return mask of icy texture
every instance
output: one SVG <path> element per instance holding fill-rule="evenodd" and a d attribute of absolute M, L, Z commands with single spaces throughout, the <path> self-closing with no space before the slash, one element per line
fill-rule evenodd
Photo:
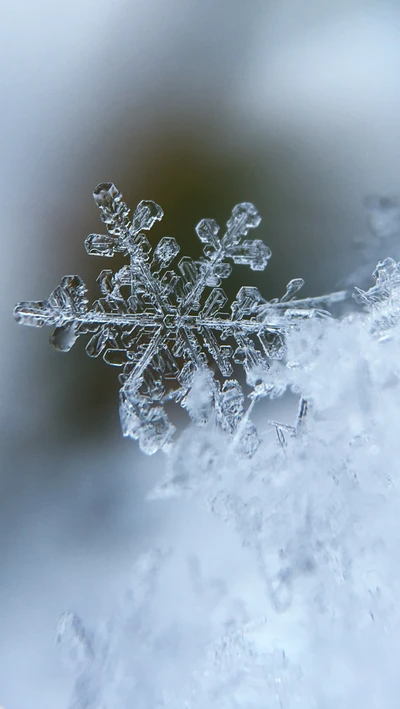
<path fill-rule="evenodd" d="M 75 687 L 68 709 L 113 709 L 117 701 L 119 709 L 155 709 L 163 707 L 167 709 L 252 709 L 259 706 L 260 697 L 267 702 L 268 709 L 295 708 L 301 674 L 299 668 L 288 660 L 283 649 L 266 650 L 263 639 L 267 626 L 265 617 L 248 623 L 239 618 L 231 618 L 221 636 L 215 640 L 209 641 L 209 627 L 205 633 L 196 618 L 186 624 L 168 620 L 168 609 L 157 607 L 156 598 L 163 581 L 162 574 L 169 555 L 160 550 L 140 556 L 133 570 L 130 589 L 118 606 L 114 616 L 91 633 L 94 651 L 87 652 L 86 642 L 87 630 L 75 615 L 68 613 L 60 617 L 57 630 L 57 643 L 76 657 L 75 663 L 67 662 L 67 668 L 75 677 Z M 195 560 L 189 560 L 193 584 L 199 594 L 204 593 L 201 572 Z M 214 580 L 214 602 L 225 595 L 220 582 Z"/>
<path fill-rule="evenodd" d="M 285 359 L 270 360 L 269 379 L 254 386 L 252 404 L 265 387 L 276 397 L 288 388 L 299 397 L 298 414 L 286 423 L 273 420 L 260 425 L 261 444 L 250 459 L 226 443 L 239 432 L 228 427 L 188 428 L 179 438 L 168 459 L 166 474 L 149 498 L 182 497 L 181 515 L 189 509 L 185 522 L 196 507 L 204 510 L 232 534 L 223 551 L 232 563 L 231 542 L 234 551 L 240 596 L 232 598 L 228 569 L 216 535 L 207 535 L 206 525 L 195 531 L 204 539 L 202 554 L 207 559 L 220 555 L 219 579 L 204 576 L 199 559 L 190 559 L 188 564 L 197 602 L 193 603 L 182 573 L 177 573 L 171 550 L 143 555 L 133 571 L 131 597 L 111 621 L 90 634 L 73 614 L 63 614 L 57 639 L 75 661 L 75 693 L 70 709 L 158 709 L 355 709 L 397 709 L 400 686 L 398 659 L 400 655 L 399 475 L 400 361 L 400 265 L 390 257 L 378 263 L 370 289 L 354 291 L 358 309 L 338 319 L 323 317 L 303 317 L 301 326 L 285 330 Z M 225 409 L 224 421 L 240 419 L 242 443 L 253 439 L 244 396 L 237 382 L 228 379 L 223 385 L 219 405 Z M 200 370 L 184 404 L 198 419 L 207 417 L 211 403 L 207 384 L 212 372 Z M 252 308 L 254 290 L 246 287 L 236 301 L 236 309 Z M 280 302 L 261 305 L 269 312 L 279 312 Z M 170 608 L 176 598 L 178 617 L 170 619 Z M 247 554 L 252 563 L 245 569 L 239 551 Z"/>
<path fill-rule="evenodd" d="M 63 658 L 68 670 L 73 672 L 76 678 L 74 693 L 70 705 L 71 709 L 111 709 L 117 705 L 121 709 L 130 709 L 134 697 L 134 706 L 140 709 L 163 706 L 158 695 L 159 687 L 154 681 L 154 676 L 158 676 L 160 684 L 167 684 L 167 672 L 173 673 L 173 664 L 150 671 L 149 659 L 155 662 L 163 657 L 173 634 L 173 629 L 153 627 L 151 621 L 152 603 L 162 569 L 169 554 L 156 549 L 139 557 L 132 571 L 131 588 L 121 603 L 117 613 L 90 635 L 92 639 L 89 647 L 87 638 L 89 634 L 78 617 L 70 613 L 63 613 L 58 623 L 56 640 L 63 650 Z"/>
<path fill-rule="evenodd" d="M 124 435 L 137 439 L 143 451 L 151 455 L 160 448 L 168 449 L 175 429 L 167 415 L 164 403 L 173 400 L 184 406 L 196 424 L 203 425 L 212 420 L 235 436 L 236 443 L 250 455 L 254 453 L 258 441 L 255 429 L 248 421 L 244 395 L 238 380 L 237 366 L 244 368 L 252 399 L 272 394 L 273 387 L 268 378 L 271 360 L 281 360 L 285 354 L 284 335 L 302 320 L 315 316 L 329 317 L 324 307 L 345 297 L 345 291 L 322 298 L 294 299 L 304 282 L 301 278 L 290 281 L 283 297 L 267 303 L 255 287 L 242 287 L 229 309 L 225 308 L 228 299 L 220 285 L 231 273 L 231 263 L 245 265 L 256 271 L 264 270 L 272 253 L 262 241 L 246 239 L 250 231 L 259 225 L 261 219 L 254 205 L 245 202 L 234 207 L 223 236 L 214 220 L 202 219 L 195 230 L 203 246 L 203 256 L 197 261 L 184 256 L 170 269 L 180 250 L 175 238 L 163 237 L 154 248 L 145 235 L 163 215 L 162 209 L 152 201 L 141 201 L 132 216 L 120 193 L 112 183 L 104 183 L 95 188 L 94 197 L 108 234 L 90 234 L 85 243 L 88 255 L 112 257 L 119 252 L 128 258 L 128 264 L 116 272 L 108 269 L 102 270 L 98 278 L 101 296 L 89 309 L 85 285 L 78 276 L 65 276 L 46 301 L 24 302 L 16 306 L 14 313 L 18 322 L 32 326 L 55 325 L 50 342 L 59 350 L 68 351 L 80 335 L 89 335 L 86 351 L 90 357 L 102 356 L 106 363 L 121 368 L 120 415 Z M 192 393 L 202 389 L 202 398 Z"/>

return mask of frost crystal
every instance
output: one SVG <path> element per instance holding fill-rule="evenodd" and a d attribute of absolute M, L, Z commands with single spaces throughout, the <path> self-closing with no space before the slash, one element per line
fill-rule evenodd
<path fill-rule="evenodd" d="M 285 354 L 284 336 L 300 321 L 314 316 L 327 317 L 326 305 L 344 298 L 345 291 L 322 298 L 296 300 L 294 296 L 304 283 L 302 279 L 292 279 L 282 298 L 267 302 L 254 286 L 241 287 L 229 310 L 224 309 L 228 299 L 220 283 L 231 274 L 231 263 L 248 266 L 255 271 L 264 270 L 272 253 L 262 241 L 246 238 L 251 230 L 258 226 L 261 219 L 254 205 L 246 202 L 235 206 L 222 236 L 214 219 L 202 219 L 195 230 L 203 246 L 203 255 L 198 261 L 182 256 L 174 270 L 170 267 L 181 249 L 173 237 L 163 237 L 154 248 L 145 235 L 163 215 L 162 209 L 152 201 L 141 201 L 132 216 L 120 193 L 112 183 L 102 183 L 93 192 L 108 234 L 90 234 L 84 243 L 88 254 L 109 258 L 120 252 L 129 259 L 128 264 L 115 272 L 103 269 L 97 279 L 102 296 L 88 308 L 87 288 L 79 276 L 66 276 L 45 301 L 20 303 L 13 311 L 18 322 L 32 326 L 55 325 L 50 342 L 60 351 L 68 351 L 81 334 L 90 335 L 85 351 L 92 357 L 102 356 L 106 363 L 121 368 L 120 416 L 124 435 L 138 440 L 142 450 L 149 454 L 168 447 L 175 429 L 167 415 L 165 404 L 173 399 L 186 409 L 194 422 L 203 425 L 213 420 L 224 430 L 234 435 L 250 455 L 257 448 L 257 438 L 254 426 L 248 422 L 248 414 L 256 399 L 271 394 L 273 387 L 267 376 L 271 360 L 281 360 Z M 236 364 L 244 369 L 252 400 L 246 413 L 245 396 L 239 383 Z"/>
<path fill-rule="evenodd" d="M 323 299 L 291 300 L 303 281 L 292 281 L 281 301 L 252 305 L 252 287 L 242 288 L 228 315 L 217 313 L 215 319 L 229 321 L 238 350 L 240 336 L 248 337 L 257 354 L 247 372 L 251 390 L 249 407 L 236 377 L 217 377 L 210 368 L 198 367 L 184 396 L 184 406 L 195 421 L 207 422 L 214 414 L 221 426 L 185 430 L 167 458 L 165 475 L 147 498 L 181 497 L 182 523 L 176 535 L 176 506 L 172 505 L 171 546 L 141 555 L 132 570 L 129 592 L 100 625 L 69 612 L 61 615 L 56 638 L 74 678 L 70 709 L 333 709 L 398 707 L 400 638 L 398 532 L 400 500 L 398 451 L 400 403 L 400 263 L 392 257 L 380 260 L 374 272 L 375 283 L 367 290 L 356 288 L 355 299 L 364 307 L 349 309 L 339 318 L 327 318 Z M 264 420 L 265 436 L 256 452 L 254 429 L 248 420 L 252 405 L 261 395 L 279 396 L 287 387 L 301 397 L 294 425 Z M 267 342 L 276 358 L 267 355 L 255 325 L 268 323 Z M 197 506 L 202 512 L 197 522 L 189 523 Z M 193 333 L 203 345 L 200 321 Z M 245 366 L 249 346 L 243 345 L 241 361 Z M 226 431 L 239 446 L 226 446 Z M 216 239 L 217 229 L 208 224 L 206 232 Z M 217 525 L 206 527 L 213 514 Z"/>

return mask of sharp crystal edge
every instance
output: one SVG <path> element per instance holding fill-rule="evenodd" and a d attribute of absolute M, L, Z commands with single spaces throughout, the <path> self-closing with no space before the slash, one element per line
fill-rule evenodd
<path fill-rule="evenodd" d="M 201 425 L 213 421 L 245 446 L 249 455 L 257 448 L 258 435 L 247 414 L 257 398 L 271 394 L 268 376 L 271 360 L 282 360 L 285 355 L 285 333 L 305 318 L 330 316 L 325 307 L 346 297 L 345 291 L 318 298 L 295 299 L 295 295 L 305 282 L 301 278 L 292 279 L 282 298 L 267 302 L 255 286 L 242 286 L 230 306 L 220 283 L 231 275 L 232 264 L 249 266 L 253 271 L 264 271 L 272 253 L 261 240 L 246 238 L 260 223 L 261 217 L 253 204 L 245 202 L 235 206 L 222 234 L 214 219 L 202 219 L 195 228 L 204 253 L 198 260 L 184 256 L 178 260 L 180 248 L 175 238 L 166 236 L 153 245 L 146 235 L 163 216 L 163 210 L 154 201 L 142 200 L 132 214 L 114 183 L 101 183 L 92 193 L 107 233 L 89 235 L 85 241 L 87 254 L 108 259 L 121 252 L 128 262 L 120 270 L 102 269 L 97 280 L 101 295 L 90 307 L 85 284 L 78 275 L 67 275 L 45 301 L 19 303 L 13 312 L 18 323 L 39 327 L 48 325 L 54 328 L 50 341 L 57 350 L 68 351 L 80 335 L 87 335 L 86 353 L 91 357 L 102 357 L 107 364 L 120 368 L 120 415 L 123 434 L 138 440 L 141 448 L 147 454 L 169 449 L 175 429 L 168 417 L 165 404 L 172 400 L 187 410 L 194 423 Z M 238 379 L 239 368 L 244 369 L 250 394 L 246 397 Z M 251 402 L 246 411 L 246 400 L 250 397 Z"/>

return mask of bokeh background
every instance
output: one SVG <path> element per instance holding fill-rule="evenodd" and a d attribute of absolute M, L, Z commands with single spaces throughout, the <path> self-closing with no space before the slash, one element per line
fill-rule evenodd
<path fill-rule="evenodd" d="M 71 0 L 67 3 L 17 0 L 2 7 L 0 29 L 1 83 L 1 289 L 0 410 L 1 424 L 0 517 L 0 703 L 7 709 L 64 707 L 69 686 L 53 647 L 54 627 L 59 613 L 72 605 L 84 614 L 101 613 L 124 582 L 124 575 L 137 551 L 152 544 L 170 528 L 175 506 L 145 504 L 144 495 L 157 479 L 164 464 L 163 455 L 145 459 L 134 442 L 122 439 L 119 428 L 116 372 L 101 362 L 87 359 L 79 342 L 66 357 L 48 346 L 48 332 L 17 327 L 11 314 L 15 302 L 46 297 L 64 274 L 79 273 L 96 297 L 95 277 L 102 266 L 99 259 L 88 259 L 82 243 L 88 233 L 102 230 L 91 193 L 99 181 L 114 181 L 132 207 L 141 199 L 153 199 L 166 210 L 160 233 L 176 236 L 186 254 L 200 253 L 193 227 L 202 216 L 225 222 L 234 203 L 252 200 L 264 218 L 257 235 L 271 247 L 273 255 L 265 274 L 257 276 L 237 267 L 234 285 L 257 283 L 266 298 L 282 294 L 290 278 L 301 276 L 306 280 L 304 294 L 319 294 L 333 289 L 357 267 L 358 252 L 352 244 L 366 233 L 363 199 L 370 194 L 400 194 L 400 3 L 396 0 L 116 0 Z"/>

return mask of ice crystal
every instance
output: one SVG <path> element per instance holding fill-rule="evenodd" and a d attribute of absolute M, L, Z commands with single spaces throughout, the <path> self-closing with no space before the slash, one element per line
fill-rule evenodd
<path fill-rule="evenodd" d="M 355 300 L 363 307 L 346 311 L 340 318 L 327 318 L 315 299 L 285 309 L 280 301 L 262 304 L 262 322 L 275 323 L 286 354 L 269 364 L 268 376 L 250 386 L 250 405 L 266 392 L 278 396 L 288 386 L 301 397 L 294 425 L 270 421 L 259 422 L 263 441 L 250 460 L 225 444 L 225 431 L 212 427 L 185 430 L 168 456 L 165 474 L 148 498 L 182 497 L 185 544 L 179 553 L 185 554 L 194 506 L 216 517 L 218 534 L 195 523 L 193 542 L 199 538 L 203 553 L 188 560 L 193 589 L 173 559 L 180 541 L 174 540 L 167 554 L 157 551 L 141 556 L 134 568 L 129 602 L 92 634 L 74 613 L 62 615 L 56 637 L 76 675 L 71 709 L 109 709 L 113 707 L 145 709 L 298 709 L 398 706 L 400 637 L 398 539 L 399 494 L 398 431 L 400 392 L 400 264 L 392 258 L 380 260 L 373 274 L 375 282 L 367 291 L 356 287 Z M 204 421 L 221 404 L 212 396 L 213 371 L 201 366 L 193 379 L 184 404 L 192 417 Z M 243 390 L 232 376 L 225 385 L 233 420 L 239 422 L 230 433 L 248 453 L 253 442 Z M 300 327 L 291 327 L 290 312 L 308 311 Z M 202 560 L 212 562 L 212 578 L 203 573 Z M 230 534 L 221 542 L 217 536 L 224 524 Z"/>
<path fill-rule="evenodd" d="M 370 330 L 376 334 L 380 339 L 387 339 L 391 337 L 391 331 L 394 326 L 400 319 L 400 263 L 397 263 L 391 256 L 378 263 L 373 274 L 376 284 L 366 291 L 358 287 L 355 288 L 354 298 L 358 303 L 367 307 L 369 316 L 369 324 Z"/>
<path fill-rule="evenodd" d="M 90 336 L 85 350 L 90 357 L 102 356 L 106 363 L 121 368 L 120 415 L 123 434 L 139 440 L 140 447 L 148 454 L 168 447 L 175 429 L 168 417 L 165 404 L 172 399 L 185 408 L 195 424 L 205 424 L 213 418 L 222 429 L 233 434 L 238 431 L 237 442 L 245 446 L 251 454 L 257 446 L 257 437 L 246 413 L 245 398 L 237 372 L 238 367 L 243 367 L 252 400 L 271 394 L 272 389 L 267 376 L 271 360 L 281 360 L 285 353 L 284 334 L 302 319 L 314 316 L 327 317 L 326 305 L 344 297 L 344 292 L 321 298 L 294 299 L 304 282 L 300 277 L 289 282 L 284 297 L 267 302 L 255 286 L 242 286 L 228 311 L 225 307 L 228 299 L 220 285 L 231 273 L 231 263 L 248 266 L 255 271 L 265 270 L 272 252 L 262 241 L 246 238 L 250 231 L 259 225 L 261 218 L 253 204 L 245 202 L 234 207 L 223 236 L 215 220 L 203 219 L 196 225 L 196 233 L 203 246 L 203 256 L 198 260 L 183 256 L 173 270 L 171 266 L 181 249 L 174 238 L 165 235 L 154 248 L 145 234 L 163 217 L 163 210 L 152 201 L 141 201 L 132 216 L 120 193 L 112 183 L 101 183 L 93 193 L 108 234 L 90 234 L 84 243 L 88 254 L 109 258 L 120 252 L 128 259 L 128 264 L 115 272 L 109 269 L 102 270 L 97 280 L 102 296 L 88 308 L 87 288 L 79 276 L 66 276 L 45 301 L 23 302 L 16 306 L 14 313 L 18 323 L 39 327 L 49 325 L 55 327 L 50 340 L 54 347 L 67 352 L 81 334 Z"/>

